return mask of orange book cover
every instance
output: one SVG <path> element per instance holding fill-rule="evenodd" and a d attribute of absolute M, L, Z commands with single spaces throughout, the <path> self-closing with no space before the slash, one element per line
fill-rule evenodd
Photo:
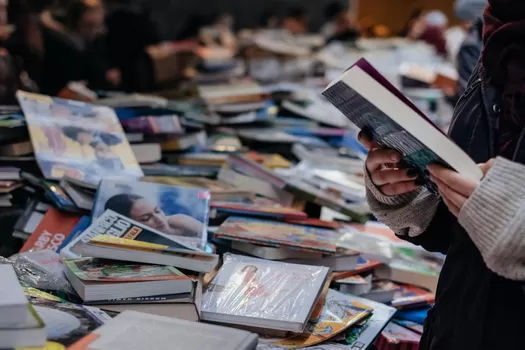
<path fill-rule="evenodd" d="M 21 252 L 25 252 L 31 250 L 42 250 L 46 249 L 56 251 L 73 230 L 82 216 L 61 212 L 55 208 L 51 208 L 46 213 L 44 217 L 20 251 Z"/>

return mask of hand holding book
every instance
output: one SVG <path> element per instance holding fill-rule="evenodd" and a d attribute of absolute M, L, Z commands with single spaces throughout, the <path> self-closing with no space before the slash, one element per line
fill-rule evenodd
<path fill-rule="evenodd" d="M 472 180 L 461 175 L 454 171 L 438 165 L 431 165 L 427 167 L 430 174 L 430 179 L 437 185 L 439 193 L 444 202 L 447 206 L 451 213 L 458 217 L 463 206 L 479 185 L 480 181 Z M 479 165 L 484 175 L 492 167 L 493 159 L 492 159 L 487 162 Z"/>
<path fill-rule="evenodd" d="M 363 129 L 359 134 L 359 140 L 369 151 L 366 163 L 367 170 L 374 185 L 378 187 L 383 194 L 390 196 L 408 193 L 415 190 L 421 185 L 417 178 L 417 172 L 398 166 L 401 159 L 401 154 L 395 150 L 382 148 L 368 135 L 367 129 Z"/>

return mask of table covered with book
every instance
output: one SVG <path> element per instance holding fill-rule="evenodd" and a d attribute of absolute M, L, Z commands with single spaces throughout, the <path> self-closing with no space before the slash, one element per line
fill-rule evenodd
<path fill-rule="evenodd" d="M 398 117 L 401 112 L 435 134 L 448 123 L 443 97 L 421 69 L 425 50 L 392 40 L 389 45 L 365 42 L 360 50 L 347 49 L 338 57 L 341 47 L 318 53 L 313 59 L 326 67 L 325 75 L 270 83 L 245 77 L 214 83 L 197 82 L 196 95 L 183 100 L 166 99 L 162 94 L 148 95 L 98 92 L 87 94 L 71 85 L 76 101 L 19 91 L 19 106 L 0 106 L 0 224 L 3 228 L 0 240 L 0 327 L 0 348 L 77 349 L 389 349 L 417 349 L 426 315 L 432 304 L 443 257 L 401 240 L 388 228 L 375 220 L 366 202 L 364 163 L 367 150 L 356 141 L 359 128 L 372 127 L 379 143 L 400 150 L 409 166 L 423 170 L 427 162 L 440 161 L 467 173 L 472 170 L 460 152 L 450 159 L 438 153 Z M 400 76 L 420 82 L 417 88 L 410 86 L 406 98 Z M 419 52 L 411 59 L 412 69 L 398 69 L 411 50 Z M 237 69 L 238 65 L 213 63 L 215 71 Z M 431 70 L 435 80 L 443 77 L 437 63 Z"/>

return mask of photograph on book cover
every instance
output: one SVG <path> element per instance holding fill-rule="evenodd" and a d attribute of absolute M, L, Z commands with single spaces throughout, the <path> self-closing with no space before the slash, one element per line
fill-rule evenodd
<path fill-rule="evenodd" d="M 208 191 L 203 189 L 171 186 L 141 182 L 128 182 L 109 180 L 104 180 L 100 182 L 92 213 L 94 219 L 101 216 L 106 210 L 110 209 L 129 218 L 166 234 L 177 236 L 184 243 L 201 248 L 205 246 L 207 239 L 206 227 L 208 220 L 210 195 Z"/>
<path fill-rule="evenodd" d="M 106 107 L 95 106 L 81 102 L 67 100 L 23 92 L 18 92 L 17 97 L 24 112 L 33 146 L 35 155 L 45 178 L 50 179 L 59 179 L 66 175 L 96 184 L 102 178 L 113 177 L 119 177 L 140 178 L 143 173 L 127 140 L 121 125 L 114 111 Z"/>

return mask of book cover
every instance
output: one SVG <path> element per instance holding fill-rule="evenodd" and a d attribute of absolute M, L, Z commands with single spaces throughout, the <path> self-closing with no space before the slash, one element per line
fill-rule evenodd
<path fill-rule="evenodd" d="M 220 169 L 220 166 L 178 165 L 156 164 L 151 165 L 147 165 L 141 166 L 146 176 L 159 176 L 182 177 L 199 177 L 216 178 Z"/>
<path fill-rule="evenodd" d="M 407 285 L 402 285 L 400 291 L 396 292 L 392 301 L 391 305 L 399 309 L 403 308 L 434 304 L 435 299 L 435 294 L 431 292 L 421 288 L 415 286 Z"/>
<path fill-rule="evenodd" d="M 381 262 L 364 258 L 363 256 L 359 256 L 356 269 L 349 271 L 336 272 L 334 275 L 334 280 L 337 281 L 342 279 L 374 270 L 374 269 L 383 265 Z"/>
<path fill-rule="evenodd" d="M 229 239 L 239 241 L 243 241 L 256 244 L 299 249 L 303 250 L 328 254 L 335 254 L 337 250 L 336 243 L 338 235 L 336 231 L 264 220 L 252 218 L 238 217 L 229 217 L 219 228 L 214 234 L 215 237 L 222 239 Z"/>
<path fill-rule="evenodd" d="M 185 275 L 174 267 L 168 266 L 153 265 L 133 264 L 124 264 L 119 261 L 113 261 L 101 259 L 87 258 L 79 258 L 65 261 L 67 268 L 77 276 L 81 280 L 89 282 L 139 282 L 152 281 L 173 280 L 188 279 L 189 277 Z"/>
<path fill-rule="evenodd" d="M 354 299 L 354 297 L 340 293 L 334 290 L 330 289 L 328 293 L 320 319 L 316 322 L 310 325 L 304 333 L 287 338 L 272 342 L 272 344 L 285 348 L 292 349 L 303 348 L 319 344 L 343 332 L 350 327 L 356 324 L 369 316 L 374 309 Z"/>
<path fill-rule="evenodd" d="M 84 245 L 97 236 L 104 235 L 126 239 L 130 241 L 135 240 L 139 242 L 158 244 L 172 248 L 187 251 L 193 251 L 197 249 L 177 239 L 177 236 L 162 233 L 130 219 L 113 211 L 108 209 L 103 215 L 94 220 L 92 224 L 75 239 L 62 249 L 61 255 L 70 258 L 77 258 L 81 256 Z"/>
<path fill-rule="evenodd" d="M 238 324 L 248 325 L 256 319 L 270 321 L 268 328 L 280 327 L 271 322 L 294 323 L 304 325 L 309 318 L 318 297 L 328 275 L 328 268 L 274 262 L 255 258 L 226 254 L 223 258 L 223 264 L 203 295 L 202 308 L 202 319 L 220 319 L 220 316 L 233 316 L 242 317 Z M 282 325 L 283 330 L 287 327 Z"/>
<path fill-rule="evenodd" d="M 123 127 L 127 132 L 141 132 L 145 134 L 155 135 L 156 134 L 179 134 L 184 132 L 179 120 L 179 117 L 175 115 L 168 115 L 164 116 L 144 116 L 120 120 Z"/>
<path fill-rule="evenodd" d="M 81 216 L 64 213 L 54 208 L 50 208 L 46 213 L 33 233 L 19 252 L 25 252 L 31 250 L 42 250 L 46 249 L 54 251 L 57 251 L 71 233 L 80 220 Z"/>
<path fill-rule="evenodd" d="M 421 339 L 421 335 L 416 333 L 397 324 L 393 322 L 389 322 L 385 328 L 381 333 L 381 335 L 374 343 L 378 350 L 417 350 Z"/>
<path fill-rule="evenodd" d="M 182 177 L 160 176 L 147 176 L 141 179 L 143 182 L 154 183 L 172 186 L 186 187 L 206 189 L 210 191 L 211 195 L 211 201 L 218 200 L 225 200 L 248 199 L 253 197 L 252 192 L 240 190 L 234 186 L 222 181 L 201 177 Z"/>
<path fill-rule="evenodd" d="M 67 175 L 89 181 L 97 182 L 103 177 L 124 177 L 137 178 L 143 175 L 142 171 L 132 151 L 114 111 L 106 107 L 96 106 L 81 102 L 72 101 L 19 91 L 17 95 L 20 104 L 24 112 L 36 157 L 45 179 L 59 179 L 63 176 Z"/>
<path fill-rule="evenodd" d="M 238 201 L 211 201 L 210 208 L 214 209 L 219 213 L 224 213 L 240 215 L 245 215 L 270 217 L 288 220 L 299 219 L 307 219 L 307 214 L 299 210 L 279 203 L 270 199 L 259 197 L 256 198 Z"/>
<path fill-rule="evenodd" d="M 412 103 L 363 58 L 344 73 L 342 77 L 333 82 L 324 90 L 323 95 L 360 129 L 366 129 L 371 132 L 374 140 L 383 148 L 393 149 L 401 153 L 402 157 L 401 163 L 408 168 L 412 168 L 418 171 L 418 176 L 426 181 L 426 187 L 433 192 L 437 191 L 434 184 L 430 180 L 426 167 L 430 164 L 441 164 L 451 168 L 473 179 L 479 180 L 483 175 L 480 169 L 470 157 L 456 145 Z"/>
<path fill-rule="evenodd" d="M 103 214 L 105 210 L 109 209 L 121 215 L 128 217 L 145 226 L 161 232 L 166 235 L 172 236 L 196 247 L 204 247 L 207 240 L 206 226 L 208 222 L 210 194 L 208 190 L 196 188 L 180 187 L 142 182 L 127 182 L 107 180 L 103 180 L 100 184 L 94 204 L 92 214 L 94 219 Z"/>
<path fill-rule="evenodd" d="M 67 236 L 59 247 L 55 252 L 60 253 L 62 249 L 75 239 L 89 227 L 91 223 L 91 217 L 87 216 L 82 216 L 75 226 Z"/>
<path fill-rule="evenodd" d="M 87 306 L 79 305 L 70 303 L 55 296 L 33 288 L 24 288 L 25 294 L 36 311 L 45 323 L 48 334 L 48 346 L 53 349 L 49 344 L 67 346 L 72 344 L 99 327 L 112 318 L 108 314 L 99 309 Z M 55 348 L 60 350 L 60 347 Z"/>
<path fill-rule="evenodd" d="M 419 334 L 423 334 L 424 330 L 424 326 L 425 325 L 416 323 L 416 322 L 394 318 L 393 321 L 401 326 L 413 331 Z"/>

